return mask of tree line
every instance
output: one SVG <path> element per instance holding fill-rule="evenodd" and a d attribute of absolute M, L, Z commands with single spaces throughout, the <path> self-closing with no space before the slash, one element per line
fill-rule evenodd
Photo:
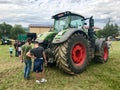
<path fill-rule="evenodd" d="M 119 35 L 118 31 L 119 32 L 120 31 L 120 27 L 116 24 L 111 24 L 107 23 L 102 30 L 97 31 L 96 33 L 99 38 L 104 37 L 102 38 L 106 38 L 110 36 L 115 38 L 115 37 Z"/>
<path fill-rule="evenodd" d="M 6 37 L 9 38 L 13 39 L 17 39 L 17 36 L 20 34 L 25 34 L 26 33 L 23 27 L 20 25 L 15 24 L 14 26 L 11 25 L 4 22 L 0 24 L 0 38 Z"/>
<path fill-rule="evenodd" d="M 4 22 L 1 24 L 0 25 L 0 39 L 3 37 L 7 37 L 13 39 L 17 39 L 17 36 L 20 34 L 25 34 L 26 33 L 23 27 L 20 25 L 15 24 L 14 26 L 11 25 Z M 97 31 L 96 33 L 99 38 L 103 37 L 106 38 L 109 36 L 115 37 L 118 36 L 118 31 L 120 31 L 120 27 L 116 24 L 111 24 L 107 23 L 102 30 Z"/>

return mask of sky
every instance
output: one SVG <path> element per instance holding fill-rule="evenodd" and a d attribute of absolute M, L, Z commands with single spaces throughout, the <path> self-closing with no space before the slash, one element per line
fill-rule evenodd
<path fill-rule="evenodd" d="M 95 26 L 101 28 L 103 28 L 105 25 L 109 20 L 108 18 L 110 18 L 110 23 L 115 23 L 119 25 L 120 27 L 120 0 L 0 0 L 0 23 L 5 22 L 12 25 L 17 24 L 21 24 L 22 26 L 27 27 L 31 24 L 41 24 L 51 25 L 53 24 L 53 20 L 51 19 L 51 15 L 52 16 L 58 13 L 66 11 L 69 11 L 81 14 L 82 15 L 87 18 L 91 16 L 93 16 L 95 20 Z"/>

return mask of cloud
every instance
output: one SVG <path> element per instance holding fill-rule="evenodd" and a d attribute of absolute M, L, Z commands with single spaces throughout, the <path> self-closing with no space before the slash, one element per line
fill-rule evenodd
<path fill-rule="evenodd" d="M 107 21 L 108 23 L 108 18 L 111 18 L 114 22 L 111 23 L 116 23 L 120 25 L 120 13 L 119 15 L 120 9 L 120 0 L 85 0 L 0 0 L 0 22 L 4 22 L 2 21 L 13 23 L 11 24 L 20 23 L 25 26 L 25 25 L 29 26 L 27 25 L 34 23 L 38 24 L 45 23 L 53 23 L 53 20 L 51 20 L 51 16 L 58 13 L 65 11 L 72 11 L 80 14 L 86 17 L 94 16 L 96 22 L 94 23 L 98 26 L 102 27 L 104 26 Z"/>
<path fill-rule="evenodd" d="M 0 0 L 0 4 L 9 4 L 12 3 L 8 0 L 4 1 L 6 0 Z"/>

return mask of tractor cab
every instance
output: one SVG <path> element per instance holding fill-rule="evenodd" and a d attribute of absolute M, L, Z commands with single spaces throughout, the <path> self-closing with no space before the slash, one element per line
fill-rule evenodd
<path fill-rule="evenodd" d="M 52 17 L 54 20 L 54 30 L 59 32 L 63 30 L 65 30 L 71 28 L 76 28 L 80 29 L 83 28 L 85 21 L 84 23 L 85 19 L 83 16 L 73 13 L 72 13 L 68 11 L 66 12 L 60 13 L 55 15 Z"/>

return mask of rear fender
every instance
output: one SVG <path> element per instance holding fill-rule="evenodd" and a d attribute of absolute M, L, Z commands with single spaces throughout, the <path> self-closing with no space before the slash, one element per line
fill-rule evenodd
<path fill-rule="evenodd" d="M 81 33 L 85 36 L 86 36 L 87 39 L 88 37 L 88 36 L 83 30 L 75 29 L 68 29 L 70 30 L 66 30 L 66 32 L 62 35 L 63 34 L 60 35 L 61 32 L 58 33 L 55 37 L 52 42 L 54 44 L 62 43 L 69 39 L 70 37 L 71 36 L 76 33 Z"/>
<path fill-rule="evenodd" d="M 95 42 L 95 54 L 98 54 L 100 52 L 103 42 L 105 42 L 105 39 L 101 38 L 100 39 L 96 39 Z"/>

